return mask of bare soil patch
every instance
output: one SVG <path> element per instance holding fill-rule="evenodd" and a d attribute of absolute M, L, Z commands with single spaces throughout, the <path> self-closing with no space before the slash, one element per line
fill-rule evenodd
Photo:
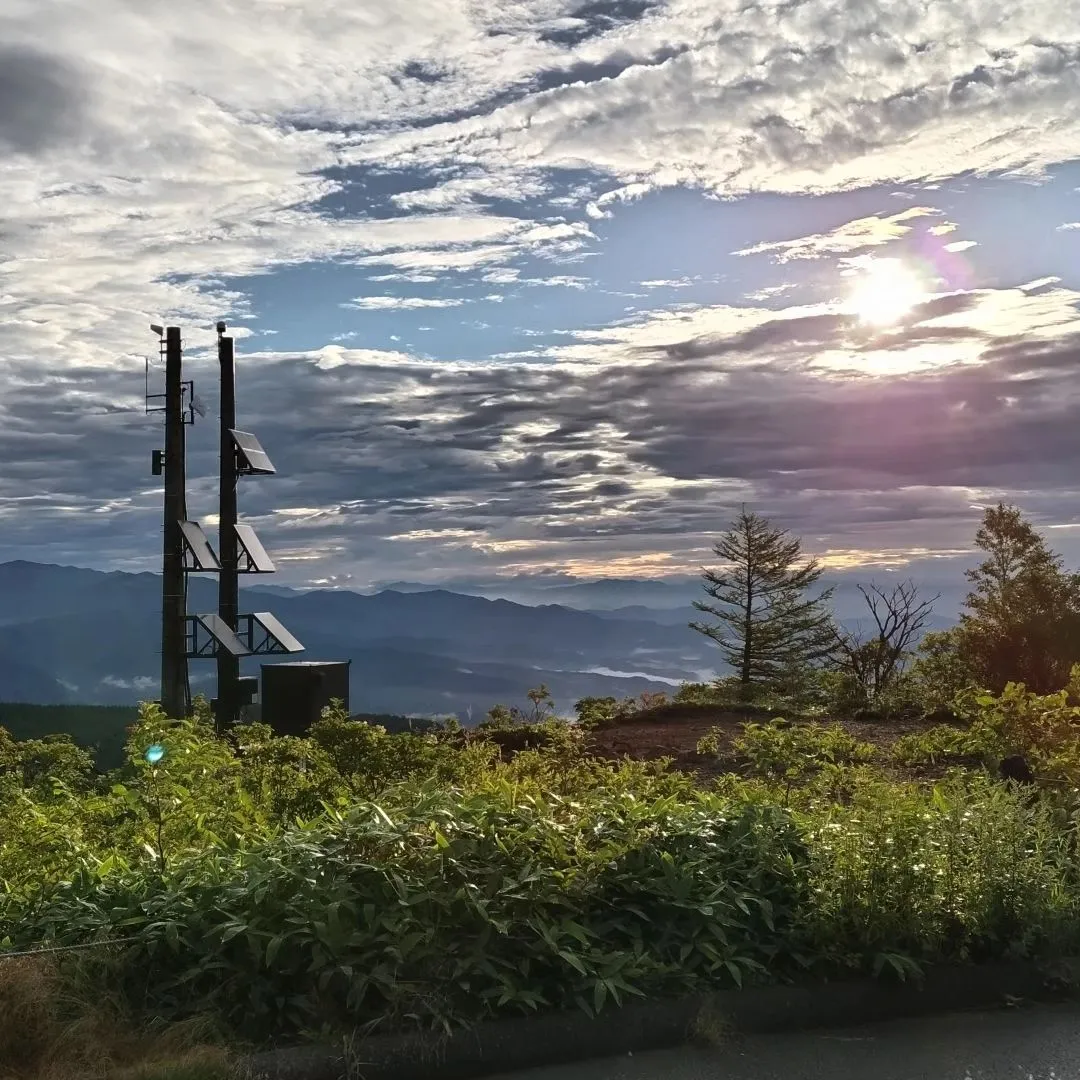
<path fill-rule="evenodd" d="M 747 713 L 720 709 L 713 706 L 683 706 L 669 705 L 635 715 L 631 720 L 589 733 L 587 744 L 590 752 L 599 757 L 613 759 L 653 760 L 671 758 L 673 768 L 696 774 L 704 781 L 720 774 L 739 771 L 739 763 L 731 757 L 734 742 L 748 722 L 767 722 L 770 716 L 762 712 Z M 880 748 L 883 759 L 891 747 L 902 736 L 923 731 L 942 722 L 938 718 L 861 720 L 824 718 L 812 720 L 791 720 L 795 723 L 826 725 L 837 723 L 854 737 Z M 722 758 L 702 757 L 695 752 L 699 740 L 711 731 L 717 734 Z M 931 778 L 942 773 L 942 769 L 928 767 L 924 769 L 901 770 L 905 776 Z"/>

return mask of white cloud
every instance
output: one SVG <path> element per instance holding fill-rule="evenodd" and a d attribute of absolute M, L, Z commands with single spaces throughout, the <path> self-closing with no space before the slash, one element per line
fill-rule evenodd
<path fill-rule="evenodd" d="M 1075 222 L 1070 222 L 1064 223 L 1058 226 L 1058 231 L 1067 231 L 1080 230 L 1080 220 Z"/>
<path fill-rule="evenodd" d="M 631 65 L 617 77 L 561 87 L 480 116 L 393 136 L 357 148 L 358 160 L 385 153 L 394 160 L 438 163 L 467 148 L 470 159 L 513 168 L 591 164 L 631 183 L 658 185 L 689 182 L 732 194 L 754 190 L 817 191 L 1012 168 L 1031 171 L 1074 156 L 1080 143 L 1080 56 L 1071 43 L 1077 36 L 1079 17 L 1047 2 L 990 12 L 979 0 L 959 0 L 927 10 L 912 0 L 872 3 L 842 13 L 824 0 L 795 5 L 745 4 L 720 16 L 709 6 L 685 2 L 671 5 L 664 17 L 641 24 L 623 40 L 630 55 L 654 54 L 667 46 L 680 52 L 663 63 Z"/>
<path fill-rule="evenodd" d="M 481 280 L 494 284 L 512 284 L 517 282 L 520 276 L 520 270 L 516 268 L 499 268 L 488 272 L 481 275 Z"/>
<path fill-rule="evenodd" d="M 424 283 L 433 283 L 439 280 L 437 275 L 420 272 L 396 272 L 369 276 L 368 280 L 376 283 L 395 282 Z"/>
<path fill-rule="evenodd" d="M 1025 293 L 1034 293 L 1039 291 L 1043 291 L 1060 283 L 1062 279 L 1057 276 L 1046 276 L 1026 283 L 1018 287 Z"/>
<path fill-rule="evenodd" d="M 326 370 L 345 365 L 376 364 L 394 367 L 415 362 L 415 358 L 405 353 L 385 350 L 353 348 L 335 344 L 326 346 L 307 354 L 308 358 L 319 368 Z M 350 339 L 358 335 L 352 334 L 339 335 L 341 340 Z M 265 356 L 274 354 L 255 354 Z"/>
<path fill-rule="evenodd" d="M 850 221 L 828 232 L 781 241 L 759 243 L 732 253 L 741 256 L 765 253 L 776 253 L 776 261 L 783 263 L 793 260 L 816 259 L 829 254 L 844 254 L 886 244 L 902 237 L 911 231 L 912 226 L 907 223 L 911 220 L 939 214 L 933 207 L 912 207 L 898 213 L 887 216 L 877 215 Z"/>
<path fill-rule="evenodd" d="M 406 6 L 329 0 L 322 4 L 192 1 L 180 8 L 155 1 L 136 16 L 119 0 L 41 0 L 6 11 L 5 48 L 39 50 L 74 84 L 69 116 L 39 152 L 7 154 L 0 182 L 7 273 L 0 273 L 8 309 L 0 343 L 5 355 L 35 356 L 59 366 L 74 362 L 112 363 L 136 341 L 148 316 L 168 314 L 204 325 L 242 308 L 246 298 L 221 284 L 229 276 L 263 273 L 276 266 L 335 258 L 430 274 L 509 264 L 524 249 L 564 259 L 580 257 L 595 238 L 579 223 L 530 223 L 481 211 L 477 198 L 538 198 L 550 181 L 541 170 L 563 166 L 611 174 L 613 184 L 591 204 L 601 216 L 659 186 L 684 182 L 730 194 L 757 189 L 808 191 L 996 168 L 1032 168 L 1080 153 L 1080 59 L 1069 43 L 1080 33 L 1077 14 L 1044 0 L 1012 9 L 959 0 L 926 11 L 912 0 L 870 3 L 840 19 L 826 0 L 777 7 L 749 4 L 721 13 L 695 0 L 678 0 L 569 49 L 541 33 L 577 10 L 569 0 L 525 4 L 421 1 Z M 383 169 L 411 164 L 444 169 L 440 183 L 390 196 L 404 210 L 442 211 L 386 220 L 334 217 L 313 208 L 338 185 L 321 171 L 353 162 Z M 611 67 L 611 75 L 528 94 L 531 79 L 576 65 Z"/>
<path fill-rule="evenodd" d="M 640 281 L 638 284 L 642 287 L 649 289 L 664 288 L 684 288 L 692 286 L 695 283 L 693 279 L 686 277 L 675 279 L 652 279 Z"/>
<path fill-rule="evenodd" d="M 395 205 L 404 209 L 423 210 L 449 210 L 468 206 L 483 198 L 508 200 L 520 202 L 543 195 L 547 190 L 546 186 L 538 177 L 525 174 L 514 176 L 506 171 L 499 175 L 481 173 L 454 179 L 433 187 L 395 194 L 391 200 Z"/>
<path fill-rule="evenodd" d="M 965 251 L 978 246 L 977 241 L 968 240 L 948 243 L 944 245 L 944 250 L 953 253 L 957 253 Z"/>
<path fill-rule="evenodd" d="M 647 194 L 653 189 L 653 184 L 645 182 L 636 182 L 601 194 L 598 198 L 587 204 L 586 211 L 589 216 L 595 219 L 611 218 L 613 214 L 609 208 L 612 204 L 633 202 Z"/>
<path fill-rule="evenodd" d="M 757 290 L 745 294 L 745 298 L 757 302 L 764 302 L 791 290 L 795 288 L 795 284 L 791 282 L 770 286 Z"/>
<path fill-rule="evenodd" d="M 358 297 L 340 306 L 362 310 L 389 310 L 456 307 L 466 302 L 461 298 L 426 298 L 383 295 L 375 296 Z"/>

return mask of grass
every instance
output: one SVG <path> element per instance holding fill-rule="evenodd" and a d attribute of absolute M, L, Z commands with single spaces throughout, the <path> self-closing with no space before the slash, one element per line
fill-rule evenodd
<path fill-rule="evenodd" d="M 50 957 L 17 957 L 0 961 L 0 1080 L 235 1080 L 237 1070 L 227 1050 L 205 1042 L 209 1026 L 206 1022 L 188 1021 L 141 1031 L 125 1017 L 123 1008 L 89 988 L 80 995 L 79 984 Z"/>

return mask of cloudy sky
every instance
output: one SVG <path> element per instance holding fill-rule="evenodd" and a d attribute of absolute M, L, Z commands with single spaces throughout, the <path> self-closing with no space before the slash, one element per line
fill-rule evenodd
<path fill-rule="evenodd" d="M 159 550 L 160 490 L 149 469 L 161 418 L 143 415 L 144 356 L 157 353 L 149 322 L 183 326 L 187 371 L 212 414 L 190 431 L 191 513 L 212 527 L 216 454 L 213 322 L 226 318 L 237 337 L 241 425 L 259 433 L 281 475 L 244 483 L 240 502 L 290 583 L 481 579 L 517 574 L 656 576 L 693 571 L 739 504 L 748 503 L 798 533 L 833 566 L 937 565 L 969 548 L 981 507 L 1001 497 L 1022 505 L 1069 557 L 1080 554 L 1080 274 L 1080 5 L 990 0 L 317 0 L 4 0 L 0 26 L 0 557 L 151 570 Z"/>

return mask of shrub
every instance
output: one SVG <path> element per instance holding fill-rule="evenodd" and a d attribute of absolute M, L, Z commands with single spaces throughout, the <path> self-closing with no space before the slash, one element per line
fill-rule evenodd
<path fill-rule="evenodd" d="M 714 757 L 719 756 L 721 749 L 721 732 L 719 728 L 713 727 L 703 736 L 697 742 L 695 749 L 696 755 L 703 756 Z"/>
<path fill-rule="evenodd" d="M 361 803 L 317 828 L 293 829 L 246 852 L 219 848 L 190 859 L 167 876 L 128 871 L 101 876 L 88 870 L 73 875 L 17 933 L 86 940 L 119 922 L 138 937 L 110 975 L 127 1000 L 168 1019 L 212 1010 L 238 1031 L 255 1038 L 371 1021 L 445 1026 L 489 1014 L 575 1006 L 594 1011 L 628 996 L 677 993 L 754 976 L 778 955 L 801 902 L 800 870 L 807 856 L 791 820 L 775 809 L 672 799 L 649 804 L 625 792 L 597 792 L 587 806 L 552 798 L 511 800 L 492 793 L 474 796 L 426 788 L 393 812 Z"/>
<path fill-rule="evenodd" d="M 950 708 L 958 695 L 979 683 L 977 672 L 964 651 L 961 631 L 957 626 L 949 630 L 927 633 L 919 647 L 916 658 L 905 677 L 913 701 L 924 714 Z"/>
<path fill-rule="evenodd" d="M 85 792 L 94 785 L 94 763 L 92 753 L 77 745 L 67 734 L 48 735 L 40 739 L 15 741 L 5 729 L 0 728 L 0 788 L 14 786 L 33 791 L 38 798 L 50 798 L 58 784 L 68 789 Z"/>
<path fill-rule="evenodd" d="M 555 712 L 554 701 L 549 689 L 544 684 L 527 692 L 530 705 L 527 709 L 501 704 L 493 706 L 479 726 L 490 730 L 510 728 L 522 724 L 538 724 L 554 717 Z"/>
<path fill-rule="evenodd" d="M 948 725 L 937 725 L 925 731 L 911 733 L 898 738 L 890 749 L 890 756 L 896 764 L 909 767 L 962 762 L 980 754 L 982 748 L 970 731 Z"/>
<path fill-rule="evenodd" d="M 744 725 L 743 733 L 734 741 L 734 752 L 748 762 L 751 773 L 759 776 L 794 781 L 825 765 L 848 765 L 871 761 L 875 751 L 873 745 L 857 740 L 837 724 L 825 725 L 813 723 L 793 724 L 779 718 L 766 724 L 752 723 Z"/>
<path fill-rule="evenodd" d="M 683 683 L 675 693 L 672 700 L 677 704 L 696 705 L 724 705 L 729 703 L 729 695 L 716 683 Z"/>
<path fill-rule="evenodd" d="M 972 744 L 987 761 L 995 765 L 1005 758 L 1015 756 L 1023 757 L 1038 776 L 1045 780 L 1074 789 L 1080 786 L 1080 708 L 1069 703 L 1080 688 L 1080 666 L 1074 668 L 1069 687 L 1055 694 L 1040 695 L 1029 692 L 1022 684 L 1009 684 L 999 696 L 971 690 L 958 698 L 956 704 L 959 715 L 969 723 Z"/>
<path fill-rule="evenodd" d="M 584 730 L 598 730 L 613 726 L 630 718 L 637 709 L 637 704 L 633 698 L 617 699 L 611 695 L 606 697 L 586 697 L 576 702 L 574 707 L 578 722 Z"/>
<path fill-rule="evenodd" d="M 460 778 L 462 770 L 468 771 L 476 757 L 451 748 L 459 733 L 449 730 L 441 738 L 439 732 L 430 731 L 422 733 L 406 732 L 390 734 L 383 726 L 350 720 L 341 707 L 325 709 L 322 718 L 310 727 L 308 739 L 324 755 L 332 771 L 343 781 L 349 795 L 367 798 L 376 797 L 388 787 L 422 777 L 437 777 L 441 782 L 452 783 Z"/>
<path fill-rule="evenodd" d="M 1019 792 L 984 775 L 952 775 L 934 789 L 889 781 L 870 763 L 874 749 L 834 724 L 747 723 L 735 743 L 749 775 L 721 777 L 707 793 L 662 761 L 613 763 L 589 757 L 582 727 L 550 718 L 479 730 L 392 734 L 331 708 L 305 739 L 277 739 L 257 724 L 239 728 L 233 745 L 215 736 L 202 702 L 194 719 L 176 723 L 147 706 L 130 732 L 125 769 L 85 784 L 79 767 L 65 779 L 10 768 L 0 781 L 6 802 L 0 825 L 0 943 L 80 943 L 131 934 L 135 944 L 78 953 L 85 983 L 142 1019 L 217 1016 L 235 1037 L 292 1038 L 319 1027 L 451 1025 L 499 1014 L 572 1006 L 595 1012 L 613 1000 L 701 991 L 740 980 L 852 969 L 907 976 L 922 964 L 1057 950 L 1080 944 L 1080 874 L 1074 854 L 1074 802 L 1041 790 Z M 1041 697 L 1012 686 L 998 698 L 969 693 L 958 704 L 969 729 L 937 728 L 901 742 L 893 758 L 956 761 L 962 748 L 989 762 L 1017 752 L 1028 755 L 1040 776 L 1077 784 L 1078 674 L 1069 692 Z M 0 737 L 2 761 L 21 762 L 26 748 Z M 722 744 L 717 728 L 699 742 L 699 753 L 718 753 Z M 145 757 L 154 742 L 166 752 L 155 764 Z"/>
<path fill-rule="evenodd" d="M 888 967 L 903 977 L 925 962 L 1026 955 L 1040 947 L 1060 948 L 1065 937 L 1075 946 L 1078 925 L 1077 870 L 1069 833 L 1055 827 L 1052 809 L 1045 801 L 1030 803 L 1022 794 L 986 777 L 958 777 L 927 792 L 874 778 L 855 786 L 849 804 L 818 804 L 808 825 L 815 903 L 807 909 L 808 951 L 828 963 L 850 963 L 878 972 Z"/>
<path fill-rule="evenodd" d="M 643 713 L 662 709 L 670 704 L 666 694 L 662 692 L 643 692 L 637 697 L 628 697 L 620 700 L 613 697 L 587 697 L 579 700 L 574 706 L 578 722 L 584 730 L 598 730 L 633 720 Z"/>

